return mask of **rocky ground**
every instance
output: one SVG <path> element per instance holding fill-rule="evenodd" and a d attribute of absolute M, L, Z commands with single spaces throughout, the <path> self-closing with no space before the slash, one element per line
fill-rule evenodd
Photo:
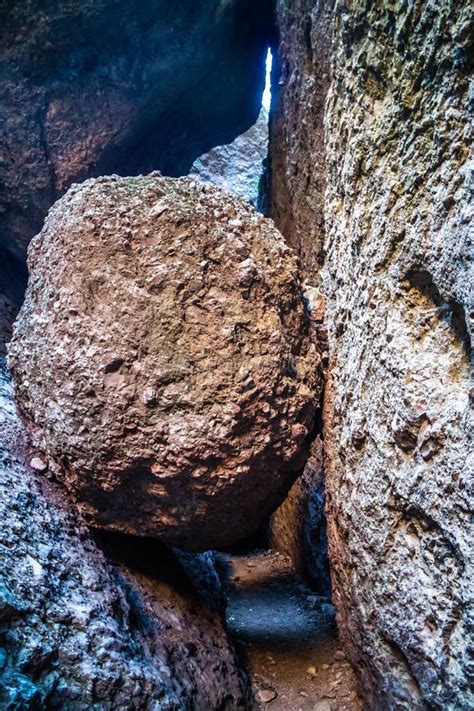
<path fill-rule="evenodd" d="M 334 608 L 326 599 L 310 590 L 295 572 L 288 558 L 274 551 L 256 551 L 248 555 L 219 557 L 219 566 L 225 575 L 228 599 L 227 620 L 229 630 L 236 640 L 242 656 L 250 671 L 255 695 L 259 708 L 274 711 L 359 711 L 362 707 L 354 674 L 341 649 L 334 620 Z"/>

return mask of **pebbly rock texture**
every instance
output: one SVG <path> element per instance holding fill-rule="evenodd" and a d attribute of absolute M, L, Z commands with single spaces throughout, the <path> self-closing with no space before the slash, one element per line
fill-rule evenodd
<path fill-rule="evenodd" d="M 157 536 L 170 543 L 194 549 L 224 546 L 250 535 L 279 504 L 304 465 L 319 391 L 319 356 L 312 340 L 295 258 L 272 223 L 253 211 L 250 206 L 214 187 L 197 184 L 187 178 L 170 179 L 154 174 L 138 178 L 99 178 L 74 187 L 51 209 L 42 232 L 31 244 L 29 254 L 30 282 L 11 345 L 10 358 L 18 402 L 32 429 L 35 443 L 56 464 L 57 474 L 80 502 L 87 521 L 96 526 L 143 536 Z"/>
<path fill-rule="evenodd" d="M 65 0 L 61 3 L 3 0 L 0 11 L 1 106 L 0 115 L 0 247 L 7 247 L 15 257 L 24 259 L 28 242 L 41 228 L 48 208 L 73 183 L 91 176 L 114 172 L 129 175 L 159 169 L 170 175 L 186 174 L 195 158 L 213 146 L 226 143 L 249 128 L 257 119 L 264 82 L 264 64 L 271 28 L 271 2 L 247 0 L 182 0 L 178 4 L 163 0 Z"/>
<path fill-rule="evenodd" d="M 276 0 L 276 17 L 280 43 L 273 53 L 272 90 L 272 109 L 270 125 L 270 166 L 268 179 L 267 214 L 272 217 L 285 238 L 300 256 L 305 275 L 318 286 L 320 282 L 320 268 L 323 262 L 324 224 L 324 200 L 326 165 L 324 134 L 324 109 L 330 78 L 330 67 L 333 0 Z"/>
<path fill-rule="evenodd" d="M 327 148 L 328 162 L 326 286 L 332 362 L 326 422 L 328 519 L 334 593 L 340 629 L 348 652 L 362 678 L 370 709 L 470 709 L 474 704 L 468 681 L 469 630 L 473 587 L 472 540 L 468 511 L 472 476 L 469 440 L 472 435 L 472 414 L 468 407 L 470 336 L 468 331 L 471 221 L 470 164 L 469 42 L 473 35 L 471 7 L 467 1 L 448 2 L 376 3 L 362 1 L 339 4 L 335 24 L 334 73 L 327 111 Z"/>
<path fill-rule="evenodd" d="M 324 262 L 332 370 L 325 396 L 324 430 L 328 528 L 334 599 L 345 648 L 359 675 L 370 709 L 465 709 L 474 705 L 468 690 L 469 605 L 472 586 L 472 548 L 468 518 L 469 474 L 472 470 L 467 439 L 472 427 L 468 406 L 468 374 L 470 354 L 468 284 L 470 211 L 468 148 L 470 143 L 468 102 L 469 6 L 465 0 L 403 3 L 339 2 L 334 22 L 334 69 L 326 117 L 327 197 L 324 217 L 328 233 L 325 246 L 320 231 L 322 198 L 321 127 L 325 65 L 311 60 L 325 56 L 329 34 L 315 29 L 326 3 L 312 2 L 277 3 L 280 44 L 274 84 L 275 115 L 271 129 L 271 213 L 283 234 L 304 255 L 303 272 Z"/>
<path fill-rule="evenodd" d="M 11 387 L 4 363 L 0 358 L 0 514 L 3 526 L 0 548 L 0 707 L 6 711 L 33 709 L 67 709 L 71 711 L 161 710 L 240 709 L 253 707 L 225 632 L 220 613 L 221 600 L 211 554 L 195 555 L 170 554 L 158 548 L 155 542 L 106 539 L 105 548 L 116 562 L 109 562 L 55 485 L 39 476 L 28 462 L 39 468 L 38 457 L 30 449 L 11 398 Z"/>
<path fill-rule="evenodd" d="M 209 152 L 199 157 L 194 163 L 189 174 L 190 178 L 215 185 L 250 202 L 253 206 L 257 206 L 259 195 L 259 185 L 263 170 L 263 161 L 267 158 L 268 148 L 268 127 L 269 115 L 266 109 L 262 108 L 256 123 L 246 132 L 234 140 L 231 144 L 215 147 Z"/>

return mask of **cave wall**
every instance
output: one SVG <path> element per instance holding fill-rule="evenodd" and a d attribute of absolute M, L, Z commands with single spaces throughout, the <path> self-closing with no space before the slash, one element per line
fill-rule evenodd
<path fill-rule="evenodd" d="M 50 2 L 5 0 L 0 7 L 0 95 L 0 246 L 23 260 L 29 239 L 41 229 L 45 214 L 54 201 L 72 184 L 91 176 L 112 173 L 130 175 L 158 169 L 169 175 L 186 174 L 195 158 L 213 146 L 227 143 L 250 127 L 258 116 L 264 83 L 264 60 L 271 33 L 271 1 L 253 2 L 249 0 L 183 0 L 178 4 L 163 0 L 71 0 Z"/>
<path fill-rule="evenodd" d="M 469 582 L 472 577 L 468 516 L 469 434 L 468 386 L 470 351 L 468 316 L 469 157 L 468 44 L 472 32 L 467 1 L 395 3 L 358 0 L 338 3 L 332 23 L 333 41 L 332 76 L 325 116 L 327 181 L 324 215 L 326 239 L 322 237 L 321 123 L 323 119 L 325 66 L 308 63 L 308 45 L 319 41 L 313 27 L 325 3 L 278 3 L 280 86 L 272 124 L 270 205 L 275 222 L 301 254 L 309 275 L 322 265 L 330 350 L 330 369 L 325 395 L 324 434 L 328 530 L 334 599 L 344 645 L 362 683 L 369 709 L 467 708 L 472 704 L 467 678 Z M 328 46 L 328 36 L 321 33 L 321 51 Z"/>
<path fill-rule="evenodd" d="M 341 630 L 353 661 L 360 665 L 367 694 L 374 708 L 382 697 L 388 708 L 469 708 L 467 664 L 469 582 L 472 576 L 469 527 L 469 378 L 470 338 L 467 331 L 469 267 L 469 109 L 468 82 L 469 2 L 370 3 L 340 4 L 336 15 L 333 78 L 327 109 L 328 186 L 326 208 L 328 232 L 325 277 L 332 366 L 330 376 L 326 426 L 328 461 L 327 481 L 329 532 L 335 598 Z"/>
<path fill-rule="evenodd" d="M 296 0 L 290 3 L 285 0 L 276 0 L 275 14 L 278 40 L 273 49 L 272 86 L 272 109 L 270 119 L 269 187 L 267 211 L 289 243 L 299 255 L 308 280 L 315 285 L 320 284 L 320 268 L 323 262 L 325 174 L 324 107 L 329 86 L 332 26 L 331 22 L 334 0 Z"/>

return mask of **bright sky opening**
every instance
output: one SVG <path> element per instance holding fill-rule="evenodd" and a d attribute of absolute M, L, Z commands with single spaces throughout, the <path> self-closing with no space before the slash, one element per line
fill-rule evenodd
<path fill-rule="evenodd" d="M 268 49 L 266 59 L 266 75 L 265 88 L 262 97 L 262 106 L 268 110 L 270 109 L 271 99 L 271 80 L 272 58 L 272 53 L 269 47 Z"/>

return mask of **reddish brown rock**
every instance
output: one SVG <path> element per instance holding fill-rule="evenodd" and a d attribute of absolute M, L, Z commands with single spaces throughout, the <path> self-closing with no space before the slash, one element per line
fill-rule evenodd
<path fill-rule="evenodd" d="M 250 206 L 214 187 L 199 185 L 186 178 L 174 180 L 154 174 L 144 178 L 99 178 L 74 187 L 51 210 L 42 232 L 31 244 L 29 256 L 30 279 L 25 302 L 16 325 L 10 355 L 18 402 L 33 431 L 35 442 L 79 501 L 90 524 L 129 533 L 153 536 L 194 549 L 229 544 L 253 532 L 282 499 L 307 458 L 307 440 L 319 391 L 318 356 L 310 337 L 296 260 L 272 222 L 255 213 Z"/>
<path fill-rule="evenodd" d="M 173 3 L 168 0 L 66 0 L 59 2 L 3 0 L 0 9 L 0 125 L 0 245 L 23 260 L 29 240 L 41 229 L 47 210 L 70 185 L 91 176 L 115 172 L 128 175 L 159 170 L 171 175 L 186 174 L 195 158 L 213 146 L 227 143 L 249 128 L 257 120 L 264 83 L 264 63 L 271 25 L 271 2 L 267 0 L 204 0 Z"/>

